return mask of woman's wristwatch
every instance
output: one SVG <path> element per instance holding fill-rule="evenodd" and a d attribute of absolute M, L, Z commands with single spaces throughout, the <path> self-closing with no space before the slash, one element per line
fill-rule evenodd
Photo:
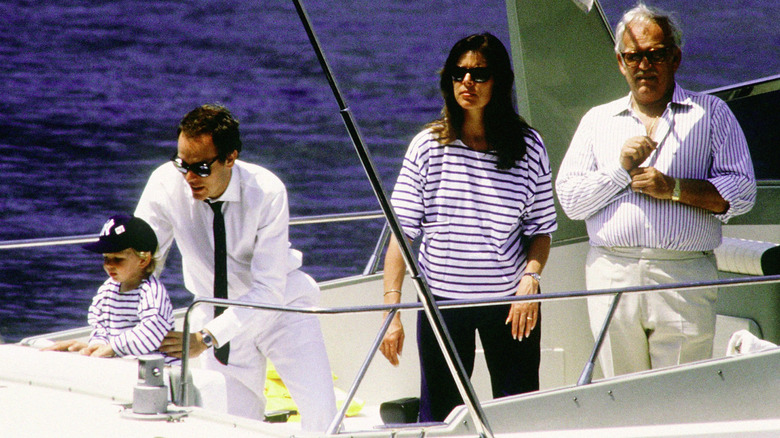
<path fill-rule="evenodd" d="M 532 272 L 526 272 L 522 275 L 525 276 L 530 276 L 535 279 L 538 283 L 541 283 L 541 278 L 540 274 Z"/>

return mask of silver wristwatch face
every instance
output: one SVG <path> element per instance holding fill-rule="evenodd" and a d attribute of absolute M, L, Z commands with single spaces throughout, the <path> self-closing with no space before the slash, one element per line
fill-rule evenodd
<path fill-rule="evenodd" d="M 213 339 L 211 335 L 204 331 L 201 331 L 202 339 L 204 344 L 208 347 L 212 347 L 213 345 Z"/>

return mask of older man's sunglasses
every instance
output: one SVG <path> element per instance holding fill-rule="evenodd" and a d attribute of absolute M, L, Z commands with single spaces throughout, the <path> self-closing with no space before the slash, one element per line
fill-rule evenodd
<path fill-rule="evenodd" d="M 673 47 L 664 47 L 644 51 L 630 52 L 621 52 L 621 56 L 626 64 L 631 67 L 636 67 L 646 58 L 650 64 L 659 64 L 667 62 L 670 56 L 673 52 Z"/>

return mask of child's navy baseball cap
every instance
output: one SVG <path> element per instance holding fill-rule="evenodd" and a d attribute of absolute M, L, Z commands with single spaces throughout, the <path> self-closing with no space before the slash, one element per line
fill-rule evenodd
<path fill-rule="evenodd" d="M 157 239 L 155 234 L 151 227 L 142 219 L 137 217 L 126 215 L 114 215 L 104 225 L 100 234 L 98 241 L 86 244 L 81 247 L 93 252 L 102 254 L 119 252 L 131 247 L 137 251 L 149 251 L 153 253 L 157 250 Z"/>

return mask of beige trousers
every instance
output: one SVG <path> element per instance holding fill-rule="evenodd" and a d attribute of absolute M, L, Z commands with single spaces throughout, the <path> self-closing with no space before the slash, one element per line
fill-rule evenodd
<path fill-rule="evenodd" d="M 713 345 L 717 288 L 699 289 L 700 290 L 632 293 L 622 295 L 599 355 L 599 362 L 605 377 L 658 368 L 711 358 Z M 717 271 L 715 257 L 712 252 L 687 252 L 642 248 L 615 248 L 591 247 L 586 264 L 586 283 L 589 290 L 717 280 Z M 587 299 L 591 328 L 595 337 L 600 331 L 613 299 L 612 294 Z"/>

